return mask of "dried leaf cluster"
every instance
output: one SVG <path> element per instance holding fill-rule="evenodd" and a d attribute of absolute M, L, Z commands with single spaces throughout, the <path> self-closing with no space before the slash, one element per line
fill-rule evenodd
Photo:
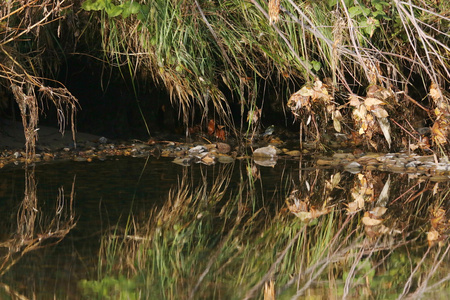
<path fill-rule="evenodd" d="M 431 84 L 429 94 L 435 105 L 434 113 L 436 118 L 431 130 L 432 134 L 432 141 L 438 145 L 444 145 L 448 143 L 448 139 L 450 134 L 450 99 L 446 98 L 443 93 L 436 83 Z"/>

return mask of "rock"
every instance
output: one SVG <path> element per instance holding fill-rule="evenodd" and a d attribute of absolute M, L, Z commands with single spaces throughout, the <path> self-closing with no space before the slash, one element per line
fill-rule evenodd
<path fill-rule="evenodd" d="M 188 150 L 190 151 L 188 151 L 190 155 L 197 155 L 204 152 L 206 152 L 209 150 L 204 146 L 201 145 L 194 147 L 190 149 Z"/>
<path fill-rule="evenodd" d="M 355 156 L 351 153 L 334 153 L 333 156 L 334 159 L 341 159 L 354 160 L 355 158 Z"/>
<path fill-rule="evenodd" d="M 275 147 L 271 146 L 266 146 L 268 147 L 262 147 L 254 150 L 253 155 L 255 157 L 264 157 L 269 158 L 276 157 L 277 155 L 277 150 Z"/>
<path fill-rule="evenodd" d="M 226 154 L 230 152 L 231 148 L 229 144 L 219 142 L 219 143 L 215 144 L 217 145 L 217 149 L 219 153 Z"/>

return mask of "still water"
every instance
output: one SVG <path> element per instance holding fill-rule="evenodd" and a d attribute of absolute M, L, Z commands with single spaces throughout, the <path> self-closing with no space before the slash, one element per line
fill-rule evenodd
<path fill-rule="evenodd" d="M 118 158 L 104 161 L 84 162 L 57 162 L 39 165 L 27 171 L 20 167 L 8 167 L 0 170 L 1 282 L 0 298 L 75 299 L 85 298 L 138 299 L 202 299 L 261 298 L 271 296 L 271 285 L 280 299 L 379 298 L 418 296 L 445 299 L 450 295 L 448 231 L 448 182 L 432 182 L 425 176 L 364 171 L 356 174 L 334 169 L 316 169 L 313 161 L 281 160 L 273 167 L 262 167 L 249 160 L 236 161 L 230 164 L 179 166 L 164 158 Z M 116 240 L 110 236 L 123 238 L 126 251 L 117 250 L 111 255 L 104 255 Z M 127 278 L 125 283 L 113 279 L 113 292 L 103 278 Z M 148 249 L 145 260 L 133 249 Z M 121 262 L 126 259 L 133 261 L 132 265 Z M 162 266 L 165 261 L 176 261 Z"/>

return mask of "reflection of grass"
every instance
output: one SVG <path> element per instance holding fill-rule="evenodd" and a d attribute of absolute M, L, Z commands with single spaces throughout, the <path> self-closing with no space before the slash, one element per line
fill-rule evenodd
<path fill-rule="evenodd" d="M 425 241 L 407 236 L 418 226 L 412 220 L 406 219 L 414 228 L 404 229 L 403 234 L 376 234 L 375 227 L 370 230 L 361 223 L 362 214 L 347 214 L 347 210 L 336 205 L 327 213 L 308 223 L 301 221 L 284 208 L 280 209 L 261 207 L 258 193 L 252 177 L 248 181 L 243 175 L 235 191 L 230 191 L 230 166 L 220 171 L 213 185 L 209 189 L 205 177 L 202 185 L 196 188 L 184 176 L 180 184 L 169 193 L 167 202 L 161 209 L 150 212 L 145 222 L 130 219 L 129 225 L 123 234 L 114 233 L 104 237 L 101 252 L 101 271 L 99 281 L 84 281 L 80 284 L 86 295 L 92 296 L 133 299 L 160 298 L 179 299 L 236 299 L 261 297 L 266 283 L 274 282 L 277 296 L 325 295 L 330 298 L 357 297 L 391 298 L 413 293 L 417 296 L 440 289 L 441 293 L 449 294 L 448 262 L 449 250 L 448 243 L 441 247 L 426 248 Z M 341 199 L 346 193 L 345 188 L 338 191 L 332 190 L 323 198 L 333 202 L 327 195 L 333 195 L 334 199 Z M 385 227 L 400 228 L 396 223 L 404 222 L 400 217 L 391 223 L 387 222 Z M 415 205 L 404 205 L 406 212 L 411 215 Z M 318 176 L 318 181 L 324 180 L 326 176 Z M 324 191 L 311 186 L 311 193 L 315 190 Z M 307 180 L 308 174 L 303 174 L 303 180 Z M 314 170 L 308 175 L 317 176 Z"/>

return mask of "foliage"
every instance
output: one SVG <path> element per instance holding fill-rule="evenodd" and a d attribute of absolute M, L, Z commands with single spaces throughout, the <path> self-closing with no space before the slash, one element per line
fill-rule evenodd
<path fill-rule="evenodd" d="M 169 92 L 172 102 L 180 107 L 180 116 L 186 124 L 193 122 L 198 112 L 205 123 L 216 117 L 222 118 L 228 130 L 237 134 L 256 132 L 268 106 L 276 112 L 284 112 L 287 100 L 304 86 L 310 86 L 317 82 L 324 83 L 321 93 L 326 90 L 328 100 L 311 101 L 312 108 L 295 104 L 294 115 L 299 122 L 303 136 L 321 141 L 322 132 L 333 130 L 348 137 L 355 144 L 378 150 L 420 149 L 438 154 L 447 152 L 448 145 L 450 110 L 447 89 L 449 82 L 449 1 L 434 1 L 426 4 L 422 1 L 344 0 L 314 1 L 270 0 L 193 1 L 105 0 L 85 0 L 77 12 L 79 2 L 67 0 L 56 3 L 46 0 L 26 1 L 9 1 L 2 8 L 0 42 L 3 85 L 14 95 L 22 112 L 31 111 L 30 116 L 37 116 L 38 106 L 36 100 L 42 95 L 53 101 L 59 111 L 66 110 L 67 114 L 60 114 L 60 123 L 65 123 L 76 107 L 76 99 L 63 87 L 56 88 L 40 79 L 41 73 L 54 74 L 68 47 L 78 45 L 82 50 L 98 43 L 95 31 L 100 31 L 103 57 L 111 66 L 126 67 L 133 78 L 145 79 L 162 86 Z M 23 118 L 28 149 L 32 149 L 36 138 L 37 117 Z M 362 99 L 373 98 L 384 102 L 366 113 L 352 99 Z M 234 123 L 237 119 L 232 117 L 232 106 L 240 116 L 240 128 Z M 423 127 L 432 127 L 431 136 L 425 136 L 419 131 Z M 413 119 L 426 119 L 425 124 L 415 125 Z M 385 91 L 389 96 L 376 95 L 375 91 Z M 57 55 L 49 64 L 46 58 Z M 73 26 L 78 17 L 80 25 Z"/>
<path fill-rule="evenodd" d="M 332 119 L 334 128 L 347 128 L 344 133 L 361 132 L 360 120 L 352 121 L 352 109 L 347 109 L 349 95 L 364 97 L 362 90 L 372 85 L 391 94 L 389 100 L 383 99 L 388 105 L 383 117 L 379 117 L 367 128 L 362 129 L 362 141 L 372 147 L 377 143 L 373 137 L 381 134 L 387 141 L 386 148 L 393 146 L 400 147 L 401 138 L 412 135 L 417 139 L 422 139 L 415 129 L 406 125 L 413 121 L 404 115 L 411 111 L 420 116 L 431 111 L 427 104 L 410 96 L 408 91 L 413 90 L 414 95 L 424 97 L 431 83 L 436 85 L 441 102 L 448 103 L 448 98 L 443 91 L 448 83 L 448 64 L 449 19 L 445 17 L 450 8 L 447 3 L 437 2 L 425 8 L 421 2 L 408 3 L 397 1 L 390 2 L 379 0 L 354 1 L 334 0 L 316 3 L 307 1 L 297 4 L 290 0 L 282 1 L 252 1 L 144 1 L 87 0 L 82 4 L 86 11 L 98 11 L 103 35 L 103 47 L 110 62 L 118 65 L 129 64 L 131 73 L 144 78 L 148 73 L 154 81 L 160 83 L 170 92 L 173 102 L 180 105 L 185 123 L 193 115 L 196 107 L 200 107 L 204 121 L 214 110 L 226 121 L 230 131 L 235 129 L 230 113 L 231 102 L 239 102 L 242 119 L 248 110 L 248 129 L 256 128 L 260 118 L 251 117 L 264 106 L 263 90 L 269 82 L 277 92 L 276 98 L 268 100 L 270 105 L 281 111 L 287 94 L 302 82 L 309 84 L 318 79 L 328 84 L 328 93 L 336 106 L 331 109 L 313 108 L 312 115 L 319 114 L 321 121 L 310 123 L 316 125 L 315 137 L 320 140 L 320 133 L 327 129 L 328 120 Z M 440 145 L 446 144 L 448 130 L 442 119 L 448 116 L 432 115 L 433 120 L 441 119 L 437 126 L 446 127 L 434 135 L 433 140 Z M 310 111 L 299 118 L 305 134 L 309 136 L 307 121 Z M 399 125 L 393 128 L 387 116 L 394 117 Z M 416 89 L 418 80 L 423 82 L 422 88 Z"/>

